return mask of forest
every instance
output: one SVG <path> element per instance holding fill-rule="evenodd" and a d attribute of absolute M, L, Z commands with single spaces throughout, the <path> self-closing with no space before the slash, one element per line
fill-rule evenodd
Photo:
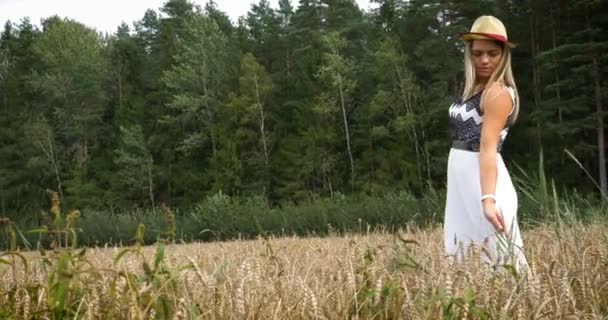
<path fill-rule="evenodd" d="M 398 223 L 409 221 L 412 215 L 441 217 L 446 178 L 446 165 L 450 142 L 447 107 L 460 96 L 463 85 L 463 45 L 458 38 L 480 14 L 491 14 L 505 22 L 510 40 L 518 44 L 513 53 L 513 68 L 521 100 L 521 113 L 502 150 L 511 174 L 517 178 L 523 208 L 540 216 L 549 198 L 603 210 L 607 186 L 604 106 L 608 90 L 608 5 L 605 1 L 431 0 L 427 1 L 373 0 L 367 12 L 350 0 L 280 0 L 275 8 L 266 0 L 253 4 L 247 14 L 233 23 L 213 0 L 200 6 L 185 0 L 169 0 L 160 8 L 144 11 L 140 20 L 119 26 L 113 34 L 103 34 L 67 17 L 50 16 L 38 27 L 27 19 L 6 23 L 0 38 L 0 216 L 37 225 L 50 205 L 49 193 L 56 192 L 64 209 L 79 209 L 83 217 L 144 216 L 164 211 L 193 212 L 220 202 L 241 208 L 230 213 L 259 207 L 261 211 L 293 209 L 314 212 L 325 203 L 351 206 L 340 221 L 359 226 L 361 216 L 347 212 L 378 208 L 373 218 L 363 220 L 389 223 L 386 198 L 404 202 L 392 211 L 412 211 Z M 292 222 L 281 212 L 283 224 L 303 226 L 300 215 Z M 225 222 L 227 215 L 219 214 L 200 224 Z M 326 215 L 309 226 L 327 228 Z"/>

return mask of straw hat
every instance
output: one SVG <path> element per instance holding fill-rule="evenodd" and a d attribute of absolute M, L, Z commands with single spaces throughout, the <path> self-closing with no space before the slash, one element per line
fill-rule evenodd
<path fill-rule="evenodd" d="M 509 42 L 508 39 L 506 29 L 502 22 L 498 19 L 492 16 L 484 15 L 477 18 L 473 24 L 471 28 L 470 32 L 459 35 L 459 39 L 464 41 L 481 40 L 496 40 L 504 43 L 511 48 L 516 47 L 516 44 Z"/>

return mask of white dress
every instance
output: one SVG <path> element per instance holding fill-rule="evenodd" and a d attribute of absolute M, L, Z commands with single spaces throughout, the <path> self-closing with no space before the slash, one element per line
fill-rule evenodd
<path fill-rule="evenodd" d="M 446 253 L 461 258 L 461 254 L 467 251 L 470 244 L 486 246 L 481 259 L 493 265 L 509 264 L 517 268 L 528 267 L 523 251 L 523 244 L 517 220 L 518 201 L 516 192 L 507 169 L 499 152 L 506 137 L 511 121 L 511 116 L 501 133 L 497 155 L 497 179 L 495 193 L 497 206 L 501 208 L 506 226 L 507 234 L 499 234 L 485 217 L 483 213 L 479 163 L 479 149 L 483 116 L 480 107 L 481 92 L 463 102 L 452 104 L 449 109 L 451 134 L 453 143 L 449 153 L 447 172 L 447 193 L 444 224 L 444 242 Z M 515 103 L 513 90 L 508 88 L 511 95 Z"/>

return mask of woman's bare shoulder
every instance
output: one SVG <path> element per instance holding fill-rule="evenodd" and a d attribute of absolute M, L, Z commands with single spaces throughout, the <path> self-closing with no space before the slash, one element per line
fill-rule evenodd
<path fill-rule="evenodd" d="M 506 98 L 510 99 L 511 96 L 509 92 L 509 87 L 502 82 L 497 81 L 487 85 L 484 91 L 484 102 L 488 102 L 496 99 L 497 98 L 501 98 L 505 99 Z"/>
<path fill-rule="evenodd" d="M 502 94 L 509 94 L 508 87 L 505 83 L 500 81 L 496 81 L 491 83 L 487 85 L 485 89 L 486 93 L 495 95 Z"/>
<path fill-rule="evenodd" d="M 482 109 L 494 108 L 497 107 L 502 109 L 505 108 L 509 111 L 512 103 L 511 95 L 507 86 L 502 82 L 494 82 L 487 85 L 484 94 L 482 98 Z"/>

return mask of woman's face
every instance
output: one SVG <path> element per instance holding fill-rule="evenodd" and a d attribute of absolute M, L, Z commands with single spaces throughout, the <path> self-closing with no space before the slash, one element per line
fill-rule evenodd
<path fill-rule="evenodd" d="M 471 53 L 474 66 L 476 71 L 476 75 L 479 80 L 488 80 L 489 78 L 500 63 L 503 52 L 502 46 L 495 41 L 491 40 L 475 40 L 472 42 Z"/>

